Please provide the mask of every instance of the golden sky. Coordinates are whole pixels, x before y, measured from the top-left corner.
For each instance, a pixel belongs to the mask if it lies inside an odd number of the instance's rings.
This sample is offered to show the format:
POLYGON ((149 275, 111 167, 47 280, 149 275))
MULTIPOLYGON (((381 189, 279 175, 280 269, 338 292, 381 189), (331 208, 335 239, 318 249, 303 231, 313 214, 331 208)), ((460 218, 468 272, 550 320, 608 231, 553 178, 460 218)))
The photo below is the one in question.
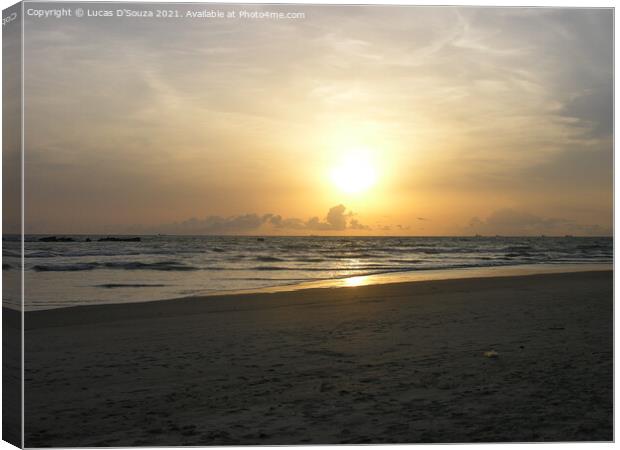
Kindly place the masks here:
MULTIPOLYGON (((273 5, 262 9, 306 13, 303 20, 246 20, 34 19, 26 19, 26 232, 35 233, 349 234, 392 235, 530 234, 612 234, 612 9, 563 9, 273 5)), ((218 6, 225 11, 241 8, 218 6)))

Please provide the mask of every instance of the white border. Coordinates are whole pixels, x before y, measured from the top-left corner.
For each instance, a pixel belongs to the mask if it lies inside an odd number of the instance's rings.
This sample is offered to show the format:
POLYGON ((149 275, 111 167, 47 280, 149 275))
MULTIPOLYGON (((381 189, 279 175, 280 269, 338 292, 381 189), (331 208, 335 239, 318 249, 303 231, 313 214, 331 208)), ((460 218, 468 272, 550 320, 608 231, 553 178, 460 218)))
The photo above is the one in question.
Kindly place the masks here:
MULTIPOLYGON (((587 1, 565 0, 523 1, 519 2, 500 0, 478 0, 474 1, 458 0, 436 1, 386 0, 315 0, 281 1, 229 0, 227 1, 195 1, 183 3, 259 3, 306 4, 362 4, 395 5, 448 6, 478 6, 523 7, 527 6, 542 7, 585 7, 590 8, 597 7, 614 8, 614 25, 616 20, 615 2, 608 0, 593 0, 587 1)), ((554 444, 460 444, 472 449, 492 449, 507 445, 511 449, 519 450, 536 445, 544 445, 545 449, 553 450, 594 447, 599 448, 612 448, 616 445, 612 443, 558 443, 554 444)), ((620 166, 615 157, 615 139, 614 141, 614 236, 616 230, 615 226, 619 214, 616 203, 615 176, 620 166)), ((424 445, 402 444, 397 448, 430 449, 438 445, 424 445)), ((136 0, 117 3, 174 3, 168 0, 154 0, 146 1, 136 0)), ((340 449, 345 446, 327 446, 299 446, 294 448, 309 449, 318 447, 322 449, 340 449)), ((614 325, 614 387, 617 385, 618 375, 615 371, 615 361, 617 356, 614 325)), ((24 87, 22 82, 22 150, 24 146, 24 117, 23 113, 24 87)), ((12 0, 0 0, 0 6, 4 9, 16 3, 12 0)), ((10 450, 16 447, 0 440, 0 450, 10 450)), ((373 445, 372 448, 387 450, 396 447, 393 445, 373 445)), ((618 45, 618 39, 614 32, 614 61, 616 60, 618 45)), ((22 151, 22 192, 24 192, 24 152, 22 151)), ((22 195, 22 236, 24 232, 24 199, 22 195)), ((139 447, 145 449, 175 449, 180 447, 139 447)), ((618 430, 618 416, 614 411, 614 431, 618 430)), ((614 388, 614 406, 618 405, 619 395, 614 388)), ((214 449, 233 449, 241 447, 198 447, 214 449)), ((614 324, 617 323, 619 312, 614 306, 614 324)), ((24 338, 23 331, 23 297, 22 300, 22 343, 24 338)), ((617 102, 617 95, 614 88, 614 112, 617 102)), ((618 281, 614 270, 614 293, 618 281)), ((22 55, 23 57, 24 30, 22 26, 22 55)), ((0 211, 2 206, 1 196, 2 188, 0 182, 0 211)), ((22 378, 23 380, 24 360, 22 351, 22 378)), ((22 80, 24 71, 24 59, 22 58, 22 80)), ((22 438, 23 436, 23 417, 24 411, 22 407, 22 438)), ((282 448, 267 446, 261 448, 272 449, 282 448)), ((22 275, 22 294, 24 287, 24 279, 22 275)), ((614 117, 614 131, 616 128, 616 117, 614 117)), ((22 406, 24 394, 22 384, 22 406)), ((616 256, 614 243, 614 262, 616 256)), ((22 238, 22 256, 24 242, 22 238)), ((0 290, 3 285, 0 278, 0 290)))

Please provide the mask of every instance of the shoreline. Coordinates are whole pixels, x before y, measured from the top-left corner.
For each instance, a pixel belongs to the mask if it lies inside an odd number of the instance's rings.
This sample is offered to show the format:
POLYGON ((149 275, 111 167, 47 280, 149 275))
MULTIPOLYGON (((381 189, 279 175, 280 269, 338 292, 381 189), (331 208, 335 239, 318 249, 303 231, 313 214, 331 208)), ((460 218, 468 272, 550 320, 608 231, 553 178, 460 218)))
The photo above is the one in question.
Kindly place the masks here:
MULTIPOLYGON (((475 267, 405 270, 372 274, 303 282, 291 284, 244 290, 231 290, 196 296, 201 297, 263 293, 292 292, 309 289, 326 288, 339 288, 412 282, 460 279, 534 275, 539 275, 551 273, 568 273, 613 270, 613 263, 558 263, 548 264, 539 263, 535 264, 522 264, 475 267)), ((192 298, 191 296, 178 298, 192 298)))
MULTIPOLYGON (((328 289, 403 283, 414 283, 424 281, 430 281, 518 276, 599 271, 613 271, 613 263, 556 263, 554 264, 531 264, 457 268, 435 269, 393 272, 304 282, 251 289, 227 290, 195 295, 157 299, 146 299, 137 301, 125 302, 83 304, 48 308, 24 309, 25 314, 44 311, 65 310, 76 308, 139 304, 148 304, 156 302, 167 302, 238 296, 242 295, 271 294, 283 292, 293 292, 317 289, 328 289)), ((19 310, 3 304, 5 310, 19 312, 19 310)))
MULTIPOLYGON (((366 292, 374 295, 383 296, 386 291, 433 291, 444 286, 469 282, 478 285, 485 282, 512 283, 519 279, 525 282, 529 279, 562 278, 570 274, 601 275, 609 273, 613 276, 613 269, 605 270, 581 270, 573 272, 529 273, 489 276, 435 279, 427 279, 349 286, 311 287, 303 289, 266 292, 231 293, 216 295, 194 296, 163 300, 154 300, 141 302, 83 305, 51 309, 28 311, 24 312, 24 322, 25 330, 51 326, 58 327, 89 323, 99 323, 137 319, 184 316, 203 313, 223 313, 242 310, 257 310, 273 307, 304 306, 309 300, 311 304, 318 304, 333 298, 350 298, 366 292)), ((4 314, 12 321, 21 320, 21 313, 3 307, 4 314)))
POLYGON ((25 315, 26 382, 26 446, 83 447, 103 446, 238 445, 587 441, 613 440, 613 271, 600 271, 426 281, 298 291, 82 307, 30 312, 25 315), (489 350, 497 353, 496 357, 484 356, 489 350))

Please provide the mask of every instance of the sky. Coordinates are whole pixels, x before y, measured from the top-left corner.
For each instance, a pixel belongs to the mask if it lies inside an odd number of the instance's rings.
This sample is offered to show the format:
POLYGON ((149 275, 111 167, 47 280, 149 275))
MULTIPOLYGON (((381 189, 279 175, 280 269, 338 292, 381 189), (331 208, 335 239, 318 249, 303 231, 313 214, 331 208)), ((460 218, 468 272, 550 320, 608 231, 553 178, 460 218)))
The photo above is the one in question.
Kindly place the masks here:
MULTIPOLYGON (((612 226, 613 78, 613 14, 611 9, 403 7, 380 6, 220 5, 219 10, 304 12, 305 17, 296 19, 253 19, 25 18, 25 141, 26 233, 109 233, 355 235, 610 235, 612 226)), ((202 6, 174 7, 182 13, 202 6)))

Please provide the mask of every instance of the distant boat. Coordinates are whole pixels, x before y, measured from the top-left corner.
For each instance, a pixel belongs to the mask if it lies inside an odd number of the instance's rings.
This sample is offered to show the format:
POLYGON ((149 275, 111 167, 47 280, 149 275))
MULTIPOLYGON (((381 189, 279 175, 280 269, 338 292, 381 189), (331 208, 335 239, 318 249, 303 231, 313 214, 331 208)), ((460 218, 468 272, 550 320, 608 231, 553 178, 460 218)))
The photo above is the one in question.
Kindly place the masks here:
POLYGON ((261 242, 265 241, 265 238, 261 237, 259 237, 258 236, 257 241, 261 242))

